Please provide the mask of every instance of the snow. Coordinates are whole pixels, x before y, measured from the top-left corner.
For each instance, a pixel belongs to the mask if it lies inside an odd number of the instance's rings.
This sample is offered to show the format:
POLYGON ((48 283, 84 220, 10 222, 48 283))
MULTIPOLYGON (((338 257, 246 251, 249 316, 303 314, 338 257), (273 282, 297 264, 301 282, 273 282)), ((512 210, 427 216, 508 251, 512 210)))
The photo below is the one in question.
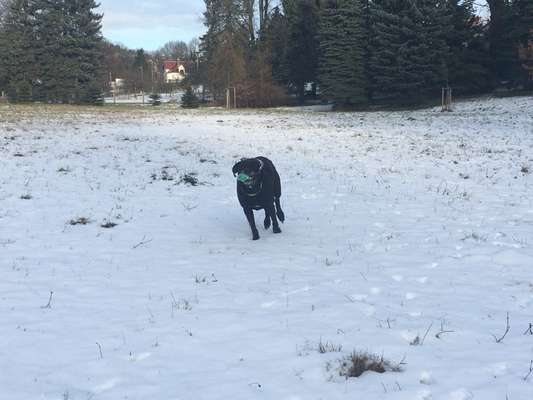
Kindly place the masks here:
MULTIPOLYGON (((132 105, 137 105, 141 104, 150 105, 150 93, 144 93, 144 101, 142 93, 130 94, 122 94, 115 97, 105 97, 104 101, 107 104, 132 105)), ((178 91, 173 93, 161 93, 160 96, 161 96, 160 101, 162 103, 172 103, 181 104, 181 98, 185 92, 182 91, 178 91)))
POLYGON ((481 99, 456 104, 454 113, 440 113, 438 109, 391 112, 343 113, 275 110, 263 111, 182 110, 178 108, 86 109, 63 107, 0 107, 0 380, 0 399, 288 399, 530 399, 533 392, 533 375, 526 378, 533 355, 533 335, 526 333, 533 316, 533 97, 481 99), (282 203, 287 219, 279 235, 260 229, 261 239, 255 243, 237 201, 231 167, 242 156, 264 155, 274 160, 283 181, 282 203), (393 363, 402 363, 402 372, 364 373, 361 377, 346 379, 337 374, 341 359, 356 350, 381 355, 393 363), (191 186, 179 181, 182 176, 193 172, 201 185, 191 186), (318 352, 321 342, 341 351, 318 352), (84 217, 91 222, 72 226, 69 221, 84 217), (100 226, 108 221, 118 224, 109 230, 100 226), (507 312, 511 330, 497 343, 506 330, 507 312))

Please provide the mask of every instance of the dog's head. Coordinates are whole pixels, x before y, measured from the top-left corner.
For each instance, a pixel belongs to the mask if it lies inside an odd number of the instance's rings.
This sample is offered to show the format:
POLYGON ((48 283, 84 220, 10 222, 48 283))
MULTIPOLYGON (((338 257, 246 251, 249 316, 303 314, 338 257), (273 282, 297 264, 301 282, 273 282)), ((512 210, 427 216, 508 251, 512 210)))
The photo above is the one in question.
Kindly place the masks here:
POLYGON ((234 165, 232 169, 233 175, 237 177, 237 180, 246 186, 251 188, 255 186, 259 182, 263 166, 262 161, 256 158, 245 158, 240 161, 234 165))

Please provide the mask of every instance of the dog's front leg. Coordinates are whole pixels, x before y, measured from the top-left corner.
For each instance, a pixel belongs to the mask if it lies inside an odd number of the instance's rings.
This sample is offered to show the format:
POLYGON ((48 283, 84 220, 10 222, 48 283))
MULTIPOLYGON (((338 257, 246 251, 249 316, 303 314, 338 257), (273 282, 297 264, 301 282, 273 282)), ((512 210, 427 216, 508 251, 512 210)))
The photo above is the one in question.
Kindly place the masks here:
POLYGON ((248 207, 243 207, 244 212, 249 224, 252 231, 253 236, 253 240, 258 240, 259 236, 257 228, 255 224, 255 221, 253 212, 252 208, 248 207))

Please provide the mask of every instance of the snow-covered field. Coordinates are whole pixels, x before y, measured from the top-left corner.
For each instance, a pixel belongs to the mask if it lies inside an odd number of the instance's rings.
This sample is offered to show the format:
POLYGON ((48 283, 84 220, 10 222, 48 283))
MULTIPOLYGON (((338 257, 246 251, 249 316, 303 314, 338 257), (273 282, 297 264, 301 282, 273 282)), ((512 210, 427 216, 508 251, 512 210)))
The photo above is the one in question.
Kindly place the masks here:
MULTIPOLYGON (((150 105, 150 93, 145 93, 143 98, 143 94, 122 94, 115 97, 105 97, 104 101, 107 104, 132 105, 137 105, 141 104, 150 105)), ((181 98, 185 92, 181 91, 178 91, 173 93, 164 93, 160 94, 161 98, 160 99, 161 103, 172 103, 181 104, 181 98)))
POLYGON ((412 112, 322 113, 299 111, 184 111, 171 108, 91 109, 0 106, 0 400, 150 399, 167 400, 235 399, 302 400, 366 399, 523 400, 533 397, 533 374, 528 375, 533 357, 533 156, 533 97, 499 100, 487 99, 458 104, 453 114, 431 109, 412 112), (273 160, 282 176, 284 209, 287 219, 279 236, 260 229, 261 239, 255 243, 237 201, 231 167, 242 156, 265 155, 273 160), (339 362, 355 350, 373 353, 401 366, 402 372, 369 373, 348 380, 338 374, 339 362), (193 186, 181 181, 186 173, 201 184, 193 186), (510 329, 505 336, 507 314, 510 329))

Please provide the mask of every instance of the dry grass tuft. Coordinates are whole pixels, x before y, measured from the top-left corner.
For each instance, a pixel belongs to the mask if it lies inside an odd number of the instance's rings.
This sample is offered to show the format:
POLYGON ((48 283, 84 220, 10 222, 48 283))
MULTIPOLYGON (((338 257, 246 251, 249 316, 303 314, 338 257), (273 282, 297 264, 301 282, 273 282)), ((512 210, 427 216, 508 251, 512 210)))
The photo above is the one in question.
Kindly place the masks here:
POLYGON ((324 343, 321 339, 318 345, 318 352, 322 354, 330 352, 341 352, 342 350, 342 345, 335 345, 332 343, 326 342, 324 343))
POLYGON ((401 364, 403 363, 395 364, 387 360, 380 356, 366 352, 359 352, 355 351, 340 361, 341 364, 339 370, 339 374, 347 379, 351 377, 360 377, 364 372, 371 371, 379 373, 392 372, 402 372, 401 364))
POLYGON ((86 225, 90 223, 91 222, 89 218, 83 217, 78 217, 80 218, 70 220, 69 223, 71 225, 86 225))

